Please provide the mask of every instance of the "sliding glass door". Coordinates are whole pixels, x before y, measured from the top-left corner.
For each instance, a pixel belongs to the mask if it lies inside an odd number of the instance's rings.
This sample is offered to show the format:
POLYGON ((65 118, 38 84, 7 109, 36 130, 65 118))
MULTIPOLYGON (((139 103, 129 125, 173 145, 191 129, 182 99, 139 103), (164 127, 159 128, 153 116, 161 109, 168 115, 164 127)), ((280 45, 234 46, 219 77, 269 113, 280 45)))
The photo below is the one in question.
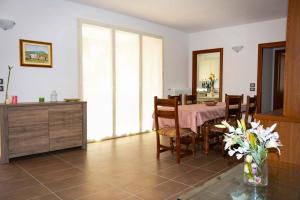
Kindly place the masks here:
POLYGON ((163 62, 163 42, 161 38, 141 34, 132 32, 85 23, 81 23, 81 91, 82 99, 88 102, 88 140, 93 141, 147 131, 152 130, 153 96, 162 96, 163 82, 162 76, 163 62))

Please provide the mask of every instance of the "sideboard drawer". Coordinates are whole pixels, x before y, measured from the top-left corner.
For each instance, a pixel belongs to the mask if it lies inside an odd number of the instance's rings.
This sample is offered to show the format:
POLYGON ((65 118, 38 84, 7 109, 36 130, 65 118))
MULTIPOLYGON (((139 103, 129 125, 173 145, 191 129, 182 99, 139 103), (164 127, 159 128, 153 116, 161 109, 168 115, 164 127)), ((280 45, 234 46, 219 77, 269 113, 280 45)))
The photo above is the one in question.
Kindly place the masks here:
POLYGON ((44 123, 48 123, 48 109, 43 106, 32 106, 28 107, 17 107, 9 108, 8 111, 8 127, 15 127, 29 125, 34 125, 44 123))

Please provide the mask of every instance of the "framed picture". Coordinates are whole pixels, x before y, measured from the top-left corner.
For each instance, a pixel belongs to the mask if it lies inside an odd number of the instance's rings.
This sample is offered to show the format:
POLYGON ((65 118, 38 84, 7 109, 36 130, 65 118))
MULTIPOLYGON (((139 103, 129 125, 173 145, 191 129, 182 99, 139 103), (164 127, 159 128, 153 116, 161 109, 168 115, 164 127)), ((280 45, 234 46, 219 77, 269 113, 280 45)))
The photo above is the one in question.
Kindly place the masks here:
POLYGON ((51 68, 52 66, 52 44, 47 42, 34 41, 28 40, 22 40, 21 38, 20 43, 20 64, 21 66, 40 67, 44 67, 51 68))

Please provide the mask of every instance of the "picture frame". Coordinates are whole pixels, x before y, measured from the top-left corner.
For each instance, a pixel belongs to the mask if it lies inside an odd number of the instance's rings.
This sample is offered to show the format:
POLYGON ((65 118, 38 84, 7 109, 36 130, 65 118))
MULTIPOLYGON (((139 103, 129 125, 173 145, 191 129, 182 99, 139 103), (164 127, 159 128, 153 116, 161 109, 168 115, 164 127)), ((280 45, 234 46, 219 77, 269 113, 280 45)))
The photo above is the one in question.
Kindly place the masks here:
POLYGON ((28 40, 20 39, 20 64, 21 66, 30 67, 39 67, 52 68, 52 43, 46 42, 28 40))

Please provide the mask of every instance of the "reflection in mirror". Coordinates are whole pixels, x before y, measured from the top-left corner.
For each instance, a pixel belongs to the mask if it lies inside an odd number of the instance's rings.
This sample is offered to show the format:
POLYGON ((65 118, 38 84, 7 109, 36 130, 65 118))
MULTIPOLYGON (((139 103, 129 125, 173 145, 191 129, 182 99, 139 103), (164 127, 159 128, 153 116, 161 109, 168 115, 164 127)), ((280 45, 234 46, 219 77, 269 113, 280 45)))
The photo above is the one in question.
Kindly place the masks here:
POLYGON ((202 50, 193 52, 193 94, 197 94, 197 102, 212 101, 221 101, 222 97, 222 65, 223 49, 212 49, 210 50, 202 50))

